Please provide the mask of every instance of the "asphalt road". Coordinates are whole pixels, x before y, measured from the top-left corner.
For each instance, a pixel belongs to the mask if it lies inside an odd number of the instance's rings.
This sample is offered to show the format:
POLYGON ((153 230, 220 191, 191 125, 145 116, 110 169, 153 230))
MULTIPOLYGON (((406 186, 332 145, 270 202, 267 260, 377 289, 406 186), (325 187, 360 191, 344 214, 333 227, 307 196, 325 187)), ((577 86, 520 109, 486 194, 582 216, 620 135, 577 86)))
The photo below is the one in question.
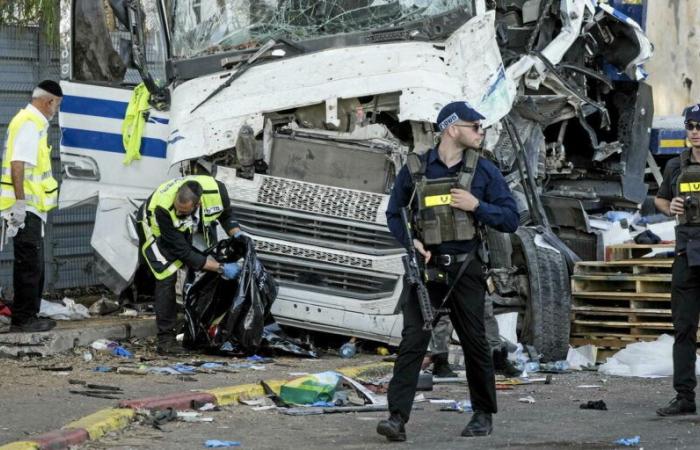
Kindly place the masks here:
MULTIPOLYGON (((495 416, 494 434, 488 437, 466 438, 458 436, 469 418, 469 414, 439 411, 441 404, 417 403, 407 429, 408 443, 389 443, 375 432, 376 423, 385 413, 363 413, 292 417, 273 410, 255 411, 249 406, 234 406, 204 415, 215 420, 210 423, 169 422, 161 432, 147 425, 135 424, 124 430, 87 445, 91 449, 189 449, 204 448, 203 443, 209 439, 241 441, 241 448, 260 449, 365 449, 388 448, 452 449, 469 447, 487 449, 513 448, 518 449, 591 449, 628 448, 613 444, 618 438, 640 436, 640 445, 633 448, 658 449, 696 449, 700 447, 700 417, 692 416, 681 419, 661 419, 653 411, 670 400, 670 379, 647 380, 600 376, 593 371, 554 376, 553 384, 518 386, 511 390, 498 392, 500 413, 495 416), (609 411, 581 410, 579 405, 590 400, 605 400, 609 411), (518 399, 532 395, 535 404, 522 403, 518 399), (579 387, 584 385, 594 385, 599 387, 579 387)), ((424 394, 429 398, 466 399, 466 386, 444 385, 424 394)))
POLYGON ((190 363, 194 360, 207 361, 219 361, 244 364, 250 362, 243 359, 198 356, 191 358, 165 358, 156 356, 152 350, 153 346, 141 341, 126 344, 136 354, 137 360, 126 360, 97 352, 90 363, 83 360, 83 349, 73 354, 44 358, 0 359, 0 445, 49 431, 58 429, 70 422, 105 408, 115 407, 119 400, 95 398, 70 393, 71 390, 86 390, 78 385, 70 384, 68 380, 78 380, 90 383, 120 387, 124 393, 119 398, 139 398, 199 389, 230 386, 247 383, 256 383, 262 379, 287 379, 294 372, 316 372, 348 366, 365 364, 380 360, 378 356, 366 355, 347 360, 336 357, 326 357, 319 359, 288 357, 275 358, 272 364, 257 365, 260 370, 249 368, 240 368, 237 373, 212 372, 196 374, 185 381, 173 375, 127 375, 114 372, 102 373, 93 371, 97 366, 118 367, 151 366, 163 367, 179 362, 190 363), (58 368, 71 370, 51 371, 42 369, 58 368), (136 362, 140 356, 149 361, 136 362))

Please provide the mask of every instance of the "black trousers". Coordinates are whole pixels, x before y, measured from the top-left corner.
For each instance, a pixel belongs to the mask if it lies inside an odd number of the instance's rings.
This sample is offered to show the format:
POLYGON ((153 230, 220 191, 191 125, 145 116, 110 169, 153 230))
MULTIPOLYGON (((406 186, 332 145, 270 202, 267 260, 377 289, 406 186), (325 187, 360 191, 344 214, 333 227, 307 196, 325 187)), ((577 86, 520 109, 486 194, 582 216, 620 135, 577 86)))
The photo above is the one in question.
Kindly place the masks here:
MULTIPOLYGON (((154 289, 154 307, 159 340, 174 338, 177 321, 176 287, 177 275, 175 274, 163 280, 157 280, 150 269, 146 267, 149 276, 155 280, 154 289)), ((141 249, 146 241, 146 237, 140 224, 137 224, 136 229, 139 240, 139 265, 147 266, 142 254, 141 249)), ((139 210, 138 215, 140 217, 143 211, 139 210)))
POLYGON ((154 294, 154 307, 156 315, 156 322, 158 330, 158 339, 167 339, 174 337, 177 318, 176 287, 177 276, 173 275, 163 280, 156 280, 154 294))
POLYGON ((694 401, 697 382, 695 373, 696 351, 696 337, 700 312, 700 267, 689 267, 686 255, 678 255, 674 260, 672 272, 672 294, 671 303, 675 337, 673 348, 673 362, 674 368, 673 383, 678 397, 694 401))
MULTIPOLYGON (((489 413, 497 412, 494 368, 490 349, 485 335, 484 316, 484 306, 485 288, 480 260, 473 260, 456 283, 451 295, 446 304, 450 310, 450 318, 460 340, 465 359, 470 398, 474 410, 489 413)), ((403 306, 403 317, 404 323, 397 361, 394 366, 393 375, 388 392, 389 411, 400 415, 407 423, 411 411, 422 361, 432 334, 422 329, 423 322, 418 301, 413 290, 407 298, 403 306)), ((428 283, 427 287, 433 304, 437 306, 450 286, 443 284, 428 283)), ((454 276, 459 269, 460 263, 447 267, 447 272, 454 276)))
POLYGON ((14 302, 12 308, 12 324, 21 324, 30 319, 35 318, 40 309, 41 300, 44 284, 44 260, 42 230, 43 224, 41 219, 33 213, 27 213, 24 228, 20 229, 13 240, 14 252, 13 274, 14 302))

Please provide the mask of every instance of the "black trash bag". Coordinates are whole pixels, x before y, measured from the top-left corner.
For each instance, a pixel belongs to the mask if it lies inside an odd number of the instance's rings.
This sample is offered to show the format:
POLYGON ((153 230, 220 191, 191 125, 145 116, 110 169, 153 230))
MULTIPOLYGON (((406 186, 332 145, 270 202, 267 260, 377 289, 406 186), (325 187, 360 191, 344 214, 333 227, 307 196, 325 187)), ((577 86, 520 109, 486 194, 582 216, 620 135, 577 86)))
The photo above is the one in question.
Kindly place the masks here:
POLYGON ((186 326, 183 343, 186 348, 247 354, 256 352, 261 343, 264 325, 270 321, 270 309, 277 295, 278 289, 276 281, 266 270, 257 257, 253 241, 245 236, 221 241, 204 253, 224 263, 238 262, 242 268, 239 276, 234 280, 225 280, 218 274, 214 272, 190 270, 187 275, 184 293, 186 326))
POLYGON ((650 230, 647 230, 634 237, 634 242, 638 244, 657 244, 661 242, 661 238, 650 230))

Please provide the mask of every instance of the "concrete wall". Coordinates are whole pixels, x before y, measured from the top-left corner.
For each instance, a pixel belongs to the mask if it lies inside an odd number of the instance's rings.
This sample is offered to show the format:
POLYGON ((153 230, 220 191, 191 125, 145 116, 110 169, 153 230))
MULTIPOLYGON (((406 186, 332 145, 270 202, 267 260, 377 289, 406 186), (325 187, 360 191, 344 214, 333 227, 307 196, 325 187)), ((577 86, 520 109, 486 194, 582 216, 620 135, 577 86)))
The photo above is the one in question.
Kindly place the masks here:
POLYGON ((654 94, 655 116, 672 115, 680 115, 686 105, 700 102, 700 0, 647 0, 647 33, 655 47, 654 57, 644 66, 649 73, 648 82, 652 85, 654 94))

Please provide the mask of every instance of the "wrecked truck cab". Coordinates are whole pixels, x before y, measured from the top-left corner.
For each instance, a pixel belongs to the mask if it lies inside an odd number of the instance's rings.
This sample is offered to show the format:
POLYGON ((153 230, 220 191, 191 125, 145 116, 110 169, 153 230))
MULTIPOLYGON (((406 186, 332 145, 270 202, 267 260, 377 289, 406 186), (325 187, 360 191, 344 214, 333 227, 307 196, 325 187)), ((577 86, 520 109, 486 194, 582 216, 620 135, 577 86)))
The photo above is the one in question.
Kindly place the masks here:
MULTIPOLYGON (((610 198, 628 201, 622 187, 600 201, 583 203, 571 184, 602 181, 612 186, 624 185, 618 158, 624 158, 632 138, 612 140, 622 119, 608 112, 616 94, 600 71, 609 58, 600 49, 609 49, 610 39, 595 48, 593 26, 606 38, 622 34, 595 17, 603 11, 589 1, 511 2, 402 0, 390 2, 347 1, 329 2, 206 2, 179 0, 160 2, 115 2, 101 14, 76 7, 84 0, 63 0, 63 11, 90 15, 107 23, 82 32, 73 29, 86 21, 62 18, 65 107, 61 109, 63 182, 61 206, 99 199, 93 244, 105 284, 119 293, 133 282, 138 257, 130 214, 161 181, 180 174, 210 172, 226 184, 241 227, 255 240, 258 256, 281 285, 272 313, 281 324, 398 344, 401 328, 400 302, 404 294, 402 249, 387 230, 385 212, 392 183, 408 152, 423 152, 436 143, 433 121, 442 104, 465 98, 487 117, 491 145, 486 153, 503 171, 520 204, 522 229, 516 234, 489 233, 495 291, 490 295, 500 309, 520 311, 520 338, 535 345, 549 358, 560 358, 567 348, 569 302, 567 265, 585 246, 574 245, 587 230, 559 218, 605 206, 610 198), (121 128, 133 85, 141 80, 169 101, 149 109, 138 159, 125 165, 121 128), (110 72, 113 79, 81 79, 74 69, 88 57, 114 59, 116 53, 95 51, 108 42, 127 67, 123 77, 118 69, 110 72), (95 44, 80 53, 70 40, 87 39, 93 32, 95 44), (602 144, 616 145, 609 155, 602 144), (596 151, 606 157, 595 162, 596 151)), ((609 63, 624 73, 643 59, 642 51, 609 63)), ((633 88, 625 98, 638 98, 633 88)))

